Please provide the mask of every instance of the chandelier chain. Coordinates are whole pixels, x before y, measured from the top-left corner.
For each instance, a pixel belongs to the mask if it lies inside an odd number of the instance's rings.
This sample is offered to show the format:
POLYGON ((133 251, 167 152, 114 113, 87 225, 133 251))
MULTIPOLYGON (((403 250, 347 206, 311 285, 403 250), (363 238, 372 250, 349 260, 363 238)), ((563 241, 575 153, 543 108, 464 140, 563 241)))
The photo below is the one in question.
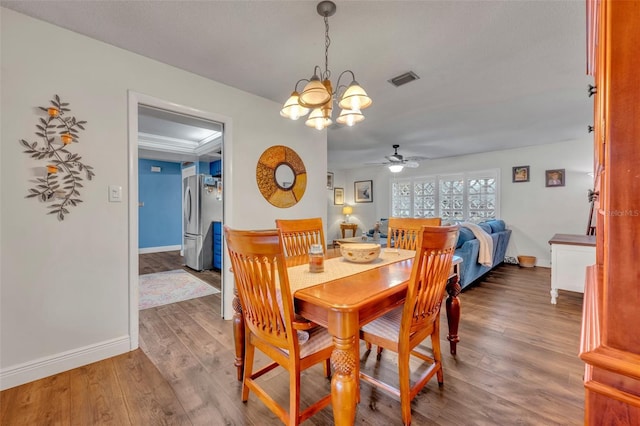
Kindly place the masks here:
POLYGON ((329 35, 329 28, 328 17, 324 15, 325 29, 325 74, 324 79, 330 79, 331 74, 329 70, 328 63, 328 52, 331 41, 329 35))

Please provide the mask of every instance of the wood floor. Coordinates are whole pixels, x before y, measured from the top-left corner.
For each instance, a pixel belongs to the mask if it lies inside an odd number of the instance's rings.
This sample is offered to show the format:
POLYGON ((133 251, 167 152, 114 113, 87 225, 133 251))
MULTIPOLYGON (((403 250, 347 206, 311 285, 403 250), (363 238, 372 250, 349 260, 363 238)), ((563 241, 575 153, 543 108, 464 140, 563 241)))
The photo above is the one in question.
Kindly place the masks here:
MULTIPOLYGON (((462 318, 457 358, 443 352, 445 383, 441 389, 433 379, 412 402, 413 425, 583 425, 584 392, 582 383, 583 365, 578 356, 582 294, 561 291, 557 306, 549 304, 550 270, 545 268, 523 268, 503 264, 487 275, 483 281, 461 293, 462 318)), ((220 294, 140 311, 140 349, 126 354, 4 391, 0 395, 1 425, 277 425, 281 422, 252 394, 246 404, 240 401, 241 383, 236 380, 231 323, 220 318, 220 294)), ((360 425, 400 425, 400 405, 396 399, 363 383, 356 421, 360 425)), ((385 351, 380 361, 362 349, 361 368, 387 381, 396 377, 394 355, 385 351)), ((321 392, 327 392, 330 386, 319 367, 304 372, 302 379, 303 406, 321 392)), ((282 403, 288 399, 287 373, 276 370, 265 377, 266 385, 282 403)), ((330 406, 303 423, 307 425, 332 425, 333 417, 330 406)), ((446 321, 443 315, 443 348, 447 348, 446 321)))
POLYGON ((166 252, 139 254, 139 275, 161 272, 179 269, 183 269, 196 276, 202 280, 221 290, 221 280, 219 271, 213 270, 196 271, 188 267, 183 264, 183 259, 179 251, 170 251, 166 252))

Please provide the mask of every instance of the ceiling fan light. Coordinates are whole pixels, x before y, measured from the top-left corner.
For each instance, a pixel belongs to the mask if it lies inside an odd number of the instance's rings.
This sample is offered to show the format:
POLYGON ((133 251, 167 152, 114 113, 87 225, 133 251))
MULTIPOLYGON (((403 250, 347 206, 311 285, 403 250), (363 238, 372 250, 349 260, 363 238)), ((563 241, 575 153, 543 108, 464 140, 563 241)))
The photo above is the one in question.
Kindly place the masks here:
MULTIPOLYGON (((332 120, 330 119, 330 115, 326 115, 327 109, 319 108, 315 108, 311 113, 305 123, 306 126, 314 128, 318 130, 322 130, 332 124, 332 120)), ((330 114, 330 110, 328 110, 329 114, 330 114)))
POLYGON ((292 120, 296 120, 301 117, 309 113, 309 108, 302 107, 299 103, 299 96, 298 92, 294 91, 284 105, 280 112, 281 116, 292 120))
POLYGON ((402 171, 404 166, 401 164, 392 164, 388 166, 389 170, 393 173, 397 173, 402 171))
POLYGON ((343 109, 340 114, 336 121, 341 124, 345 124, 348 126, 352 126, 364 120, 364 116, 359 110, 355 110, 343 109))
POLYGON ((299 97, 299 104, 308 108, 316 108, 325 104, 331 100, 331 93, 327 91, 327 89, 324 84, 320 81, 316 75, 309 81, 305 86, 299 97))
POLYGON ((349 87, 345 91, 341 99, 340 98, 339 106, 344 109, 359 110, 364 109, 368 107, 372 104, 372 100, 368 96, 364 89, 356 82, 354 80, 349 87))

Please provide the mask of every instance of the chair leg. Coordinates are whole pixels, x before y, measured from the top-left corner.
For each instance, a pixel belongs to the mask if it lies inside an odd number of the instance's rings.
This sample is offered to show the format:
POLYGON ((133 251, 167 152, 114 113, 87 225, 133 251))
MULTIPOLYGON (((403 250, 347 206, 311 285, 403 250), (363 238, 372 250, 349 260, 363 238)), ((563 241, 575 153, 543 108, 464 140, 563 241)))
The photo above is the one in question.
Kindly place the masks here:
POLYGON ((443 374, 442 361, 440 340, 439 333, 439 324, 440 323, 436 322, 433 333, 431 335, 432 346, 433 352, 434 362, 437 368, 436 373, 439 386, 442 386, 444 382, 443 374))
POLYGON ((331 377, 331 369, 330 358, 329 358, 325 360, 323 364, 324 368, 324 373, 327 378, 331 377))
POLYGON ((410 351, 405 352, 398 353, 399 377, 399 383, 400 397, 402 421, 403 421, 404 425, 411 425, 411 410, 410 379, 410 370, 409 365, 410 351))
POLYGON ((245 345, 244 373, 244 376, 242 390, 242 401, 245 402, 248 400, 249 392, 249 388, 247 385, 247 380, 249 380, 252 374, 254 358, 255 348, 253 344, 249 342, 249 340, 247 337, 245 345))
POLYGON ((296 371, 294 369, 289 371, 290 385, 290 392, 289 415, 289 426, 298 426, 299 422, 300 408, 300 397, 299 393, 300 387, 300 370, 296 371))

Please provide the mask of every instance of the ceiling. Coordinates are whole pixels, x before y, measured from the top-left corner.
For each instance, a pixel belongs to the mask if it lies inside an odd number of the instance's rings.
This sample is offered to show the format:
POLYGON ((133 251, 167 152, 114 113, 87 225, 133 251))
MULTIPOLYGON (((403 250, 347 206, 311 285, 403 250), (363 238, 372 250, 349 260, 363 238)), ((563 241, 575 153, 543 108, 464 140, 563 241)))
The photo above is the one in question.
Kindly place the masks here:
POLYGON ((138 107, 138 148, 140 158, 167 161, 204 161, 211 162, 221 158, 222 138, 223 126, 219 123, 143 105, 138 107))
MULTIPOLYGON (((329 65, 334 81, 343 70, 350 69, 373 100, 373 106, 363 111, 367 119, 354 127, 331 126, 328 131, 329 169, 342 169, 379 161, 393 153, 392 144, 400 144, 400 155, 439 158, 587 138, 587 126, 592 122, 592 101, 587 97, 586 54, 585 1, 337 1, 337 13, 329 18, 330 32, 329 65), (388 80, 409 70, 415 72, 420 78, 396 89, 388 80)), ((313 1, 0 1, 3 6, 283 104, 299 79, 311 77, 314 65, 324 66, 324 25, 313 1)), ((300 119, 287 125, 305 126, 300 119)), ((274 119, 281 119, 278 109, 274 109, 274 119)))

